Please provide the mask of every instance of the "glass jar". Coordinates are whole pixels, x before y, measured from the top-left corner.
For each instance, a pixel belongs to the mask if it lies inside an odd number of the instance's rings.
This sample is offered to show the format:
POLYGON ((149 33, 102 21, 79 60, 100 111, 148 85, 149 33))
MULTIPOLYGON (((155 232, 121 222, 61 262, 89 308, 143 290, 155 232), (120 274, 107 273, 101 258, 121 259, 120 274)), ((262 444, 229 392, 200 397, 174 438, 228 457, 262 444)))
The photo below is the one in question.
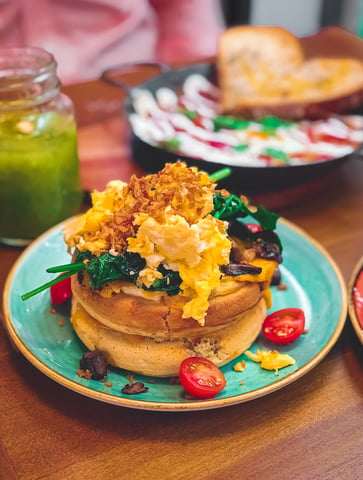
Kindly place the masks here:
POLYGON ((50 53, 42 49, 33 47, 0 48, 0 241, 7 244, 20 246, 25 245, 47 229, 78 212, 82 198, 82 194, 77 146, 77 136, 73 105, 70 99, 60 92, 60 82, 57 76, 55 59, 50 53))

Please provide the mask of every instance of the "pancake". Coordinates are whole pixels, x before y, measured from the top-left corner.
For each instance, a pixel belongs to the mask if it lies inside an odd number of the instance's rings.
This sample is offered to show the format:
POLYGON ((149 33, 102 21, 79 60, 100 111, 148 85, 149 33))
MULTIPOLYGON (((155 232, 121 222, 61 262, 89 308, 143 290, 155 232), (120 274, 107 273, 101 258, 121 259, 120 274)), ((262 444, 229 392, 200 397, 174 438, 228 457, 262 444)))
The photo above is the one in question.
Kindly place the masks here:
POLYGON ((207 174, 181 162, 166 165, 160 172, 139 178, 133 176, 128 184, 118 181, 108 182, 105 192, 93 192, 92 207, 84 215, 69 222, 63 230, 65 241, 73 257, 71 285, 73 296, 72 322, 76 333, 90 350, 102 350, 111 365, 135 372, 155 376, 177 375, 180 364, 186 357, 196 355, 209 358, 220 366, 237 357, 254 341, 260 330, 266 311, 271 305, 270 281, 280 260, 279 240, 270 229, 276 224, 276 215, 249 205, 246 198, 233 195, 223 190, 216 192, 216 183, 207 174), (241 218, 251 214, 260 224, 261 232, 254 233, 235 218, 241 212, 241 218))
POLYGON ((124 333, 110 328, 106 326, 91 316, 74 297, 72 307, 71 322, 76 333, 89 350, 98 349, 105 354, 107 361, 110 365, 141 374, 161 377, 178 375, 180 363, 189 356, 202 356, 213 361, 217 366, 221 366, 236 358, 250 346, 259 334, 266 312, 266 301, 262 298, 251 308, 235 318, 233 323, 205 335, 202 325, 197 328, 194 336, 169 339, 124 333))
MULTIPOLYGON (((165 294, 155 296, 156 300, 150 300, 139 296, 126 294, 121 292, 106 298, 96 291, 90 288, 87 282, 80 284, 75 275, 72 279, 72 289, 74 297, 92 317, 105 326, 122 333, 171 339, 194 334, 199 331, 200 325, 194 318, 182 318, 182 307, 187 300, 179 295, 169 297, 165 294)), ((257 304, 263 295, 263 283, 240 282, 236 281, 232 293, 218 295, 218 288, 216 293, 210 300, 203 330, 204 334, 214 331, 234 322, 234 319, 257 304)))

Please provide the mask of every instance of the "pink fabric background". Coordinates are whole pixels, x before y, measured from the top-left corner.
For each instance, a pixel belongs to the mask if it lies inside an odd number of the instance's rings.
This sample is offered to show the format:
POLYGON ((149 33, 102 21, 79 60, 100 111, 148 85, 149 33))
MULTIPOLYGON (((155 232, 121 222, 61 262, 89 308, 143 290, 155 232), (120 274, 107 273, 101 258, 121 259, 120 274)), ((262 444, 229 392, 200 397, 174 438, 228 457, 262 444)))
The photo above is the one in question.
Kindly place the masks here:
POLYGON ((191 60, 215 54, 218 36, 224 27, 218 0, 31 0, 0 0, 0 47, 26 45, 42 47, 54 54, 58 64, 58 73, 64 84, 97 78, 102 70, 112 65, 125 62, 158 61, 169 63, 174 61, 191 60))

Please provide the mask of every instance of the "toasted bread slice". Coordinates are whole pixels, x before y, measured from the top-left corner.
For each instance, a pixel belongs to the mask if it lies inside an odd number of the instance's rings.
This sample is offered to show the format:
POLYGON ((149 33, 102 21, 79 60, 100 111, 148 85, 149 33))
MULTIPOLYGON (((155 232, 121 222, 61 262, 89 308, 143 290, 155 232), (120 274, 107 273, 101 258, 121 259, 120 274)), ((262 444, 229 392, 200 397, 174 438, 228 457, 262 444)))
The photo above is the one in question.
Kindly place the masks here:
POLYGON ((237 26, 227 30, 221 35, 216 62, 221 93, 221 105, 223 113, 242 113, 254 117, 266 114, 279 114, 288 117, 320 116, 326 112, 340 113, 358 106, 363 102, 363 62, 350 58, 328 58, 318 57, 306 59, 300 41, 290 32, 280 27, 266 26, 237 26))

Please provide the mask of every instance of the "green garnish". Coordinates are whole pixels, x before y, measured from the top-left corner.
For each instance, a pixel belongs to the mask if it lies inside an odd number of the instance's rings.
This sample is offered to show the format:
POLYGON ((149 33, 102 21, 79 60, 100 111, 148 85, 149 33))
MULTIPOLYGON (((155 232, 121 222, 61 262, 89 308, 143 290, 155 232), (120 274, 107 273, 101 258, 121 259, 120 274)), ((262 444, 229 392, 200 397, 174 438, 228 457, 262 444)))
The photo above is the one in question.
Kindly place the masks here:
MULTIPOLYGON (((55 273, 64 272, 63 274, 27 293, 21 296, 22 300, 26 300, 66 278, 75 274, 79 275, 79 281, 83 280, 84 270, 88 274, 90 286, 96 289, 101 289, 103 285, 111 281, 119 280, 136 283, 140 272, 146 265, 146 261, 137 253, 126 252, 122 255, 114 256, 108 253, 105 253, 99 256, 92 255, 89 251, 78 251, 74 263, 47 268, 47 273, 55 273)), ((180 290, 179 288, 181 280, 178 272, 167 269, 161 264, 158 269, 163 275, 162 279, 158 279, 149 287, 142 286, 145 290, 154 291, 166 291, 168 295, 176 295, 180 290)))
POLYGON ((184 113, 186 117, 188 117, 190 119, 195 119, 198 115, 198 113, 194 111, 185 111, 184 113))
POLYGON ((172 139, 165 140, 163 143, 163 144, 167 149, 172 150, 178 150, 180 146, 180 140, 176 138, 170 138, 172 139))
POLYGON ((218 181, 223 179, 231 175, 233 169, 226 167, 210 174, 209 173, 209 178, 212 180, 218 181))
POLYGON ((249 146, 248 144, 243 144, 233 147, 237 152, 242 152, 246 150, 249 146))
POLYGON ((55 284, 74 274, 73 270, 68 272, 66 272, 62 275, 58 276, 54 279, 40 286, 33 290, 22 295, 21 298, 23 301, 27 300, 32 297, 45 290, 49 288, 55 284))
POLYGON ((272 157, 280 160, 284 162, 284 163, 288 163, 290 159, 289 158, 287 154, 283 151, 278 149, 270 148, 266 148, 264 152, 263 153, 272 157))
POLYGON ((262 119, 258 122, 262 125, 262 131, 271 136, 275 135, 276 131, 279 127, 289 126, 293 123, 291 121, 283 120, 273 116, 269 116, 262 119))
POLYGON ((287 120, 283 120, 277 117, 272 116, 268 116, 260 120, 260 122, 264 128, 269 129, 276 129, 281 126, 288 126, 292 124, 293 122, 287 120))
POLYGON ((233 117, 223 116, 218 116, 213 119, 214 128, 215 132, 223 128, 227 128, 237 130, 243 130, 248 128, 251 122, 246 120, 241 120, 233 117))
POLYGON ((214 207, 213 216, 219 219, 225 220, 240 217, 245 217, 249 215, 256 219, 259 223, 263 230, 274 230, 276 227, 276 222, 279 217, 276 213, 268 211, 262 206, 250 208, 237 196, 232 194, 228 197, 225 197, 218 193, 213 196, 214 207))
POLYGON ((165 268, 164 265, 159 265, 158 270, 164 276, 160 279, 155 280, 153 284, 149 287, 142 286, 142 288, 148 291, 165 291, 169 296, 173 296, 179 294, 180 290, 181 279, 179 273, 176 271, 170 270, 165 268))
POLYGON ((80 271, 84 268, 84 263, 82 262, 76 262, 74 263, 61 265, 53 267, 49 267, 46 271, 49 273, 60 273, 68 271, 69 272, 76 273, 80 271))
POLYGON ((82 252, 78 251, 76 257, 76 262, 81 262, 83 266, 79 273, 81 282, 83 279, 83 270, 85 270, 89 277, 90 286, 96 289, 100 289, 105 284, 114 280, 123 280, 135 283, 141 270, 146 267, 146 261, 137 253, 126 252, 122 255, 112 255, 109 253, 105 253, 99 256, 96 256, 87 251, 82 252))

